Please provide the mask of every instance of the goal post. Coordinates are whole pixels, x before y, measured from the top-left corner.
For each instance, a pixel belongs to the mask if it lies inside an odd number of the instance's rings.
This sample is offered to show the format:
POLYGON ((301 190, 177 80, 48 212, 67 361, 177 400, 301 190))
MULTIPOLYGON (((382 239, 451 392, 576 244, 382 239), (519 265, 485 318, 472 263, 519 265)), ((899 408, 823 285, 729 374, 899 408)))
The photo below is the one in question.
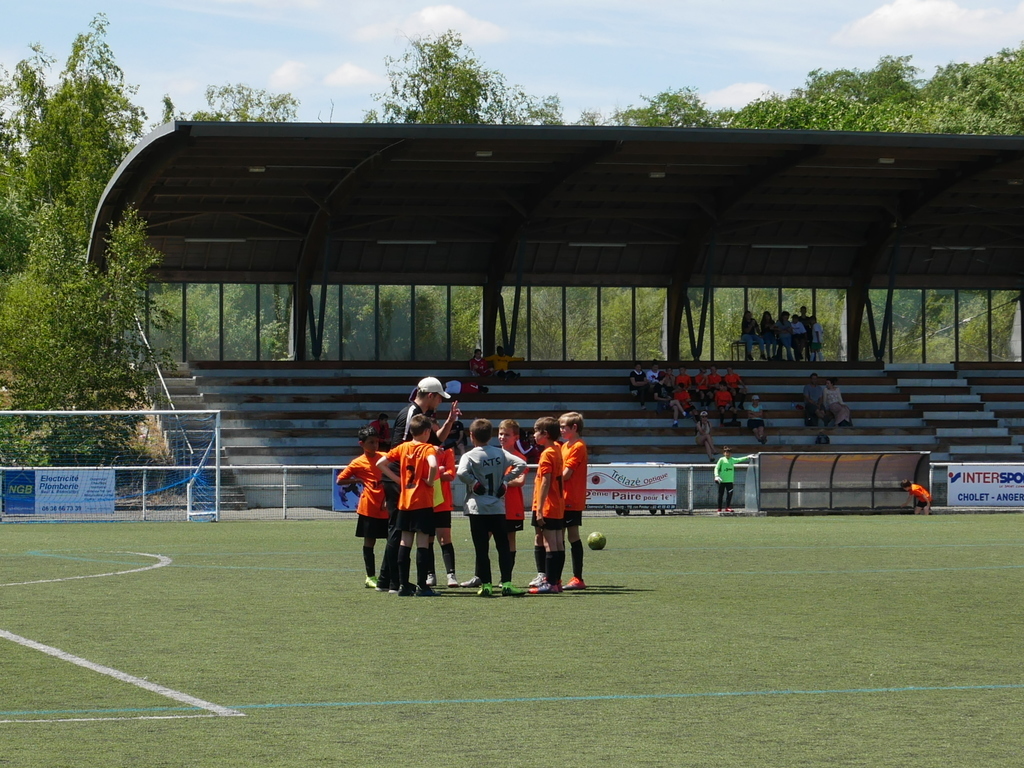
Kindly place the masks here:
POLYGON ((221 482, 221 412, 208 410, 143 410, 135 411, 0 411, 0 521, 178 520, 214 521, 220 518, 221 482))

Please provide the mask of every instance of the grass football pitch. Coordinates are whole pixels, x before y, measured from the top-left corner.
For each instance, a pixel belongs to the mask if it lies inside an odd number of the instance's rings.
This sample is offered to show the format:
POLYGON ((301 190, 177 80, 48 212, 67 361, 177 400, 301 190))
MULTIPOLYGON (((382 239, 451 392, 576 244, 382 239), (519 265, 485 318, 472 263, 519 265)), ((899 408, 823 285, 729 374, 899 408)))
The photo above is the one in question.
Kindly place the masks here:
MULTIPOLYGON (((608 549, 586 553, 587 591, 552 596, 482 599, 469 590, 447 590, 440 599, 401 598, 364 589, 360 544, 351 521, 186 524, 4 525, 0 530, 0 763, 21 768, 148 766, 467 766, 759 766, 1024 766, 1024 534, 1020 515, 728 518, 638 517, 587 519, 583 530, 605 532, 608 549)), ((461 580, 472 575, 472 552, 464 519, 454 528, 461 580)), ((523 585, 534 573, 532 544, 521 534, 516 581, 523 585)))

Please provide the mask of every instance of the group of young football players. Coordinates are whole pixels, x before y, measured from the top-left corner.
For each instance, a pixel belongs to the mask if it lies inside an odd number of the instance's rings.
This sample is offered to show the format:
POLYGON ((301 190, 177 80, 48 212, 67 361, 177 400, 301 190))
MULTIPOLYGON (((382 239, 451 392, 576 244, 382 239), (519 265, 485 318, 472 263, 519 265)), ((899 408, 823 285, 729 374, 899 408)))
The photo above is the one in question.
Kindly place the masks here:
POLYGON ((338 485, 360 482, 364 485, 357 509, 356 537, 362 538, 366 587, 402 596, 438 596, 433 544, 439 539, 449 588, 476 588, 480 597, 552 594, 587 588, 583 578, 583 544, 579 531, 586 502, 587 448, 582 438, 584 419, 578 412, 536 419, 532 433, 540 452, 531 506, 537 574, 525 590, 513 584, 517 533, 525 529, 525 504, 523 489, 528 469, 525 458, 516 448, 521 426, 511 418, 498 424, 498 445, 493 445, 494 425, 488 419, 476 419, 468 428, 473 447, 463 454, 456 467, 453 449, 431 443, 436 423, 424 412, 410 417, 406 442, 395 434, 396 445, 385 453, 379 450, 379 437, 374 426, 361 427, 357 436, 363 452, 336 475, 338 485), (454 482, 466 486, 464 510, 469 522, 475 557, 475 576, 461 584, 455 575, 455 552, 451 537, 454 482), (396 574, 386 567, 377 575, 374 551, 377 539, 390 539, 397 539, 396 574), (384 484, 390 480, 399 487, 397 502, 390 510, 384 484), (499 582, 492 582, 490 541, 498 554, 499 582), (573 577, 562 585, 568 538, 573 577), (414 547, 416 568, 416 583, 410 581, 414 547))

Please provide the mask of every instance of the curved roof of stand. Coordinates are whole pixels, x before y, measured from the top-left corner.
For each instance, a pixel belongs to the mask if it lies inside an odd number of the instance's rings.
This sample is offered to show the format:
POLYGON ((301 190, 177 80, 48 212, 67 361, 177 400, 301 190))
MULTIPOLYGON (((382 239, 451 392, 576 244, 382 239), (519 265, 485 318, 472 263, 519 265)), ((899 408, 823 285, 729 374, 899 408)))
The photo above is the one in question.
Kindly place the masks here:
POLYGON ((88 258, 103 267, 106 232, 128 207, 136 207, 148 223, 150 241, 165 257, 153 274, 156 281, 294 283, 296 356, 303 360, 309 287, 313 283, 483 284, 483 339, 493 338, 502 283, 570 285, 667 285, 670 357, 677 350, 688 285, 847 287, 850 346, 856 350, 869 287, 1022 288, 1024 278, 1024 137, 713 129, 431 125, 216 123, 174 122, 148 135, 122 163, 103 194, 95 219, 88 258))
POLYGON ((524 282, 567 284, 668 284, 702 275, 709 253, 715 282, 739 285, 850 285, 887 282, 893 243, 898 242, 897 281, 915 285, 996 287, 1020 284, 1024 262, 1024 138, 824 132, 586 127, 179 123, 165 125, 144 139, 122 164, 105 191, 95 221, 89 259, 103 265, 105 228, 128 206, 136 206, 148 222, 151 243, 165 255, 154 278, 169 281, 289 282, 314 268, 319 281, 325 251, 330 282, 421 282, 426 279, 479 284, 511 273, 521 241, 524 282))

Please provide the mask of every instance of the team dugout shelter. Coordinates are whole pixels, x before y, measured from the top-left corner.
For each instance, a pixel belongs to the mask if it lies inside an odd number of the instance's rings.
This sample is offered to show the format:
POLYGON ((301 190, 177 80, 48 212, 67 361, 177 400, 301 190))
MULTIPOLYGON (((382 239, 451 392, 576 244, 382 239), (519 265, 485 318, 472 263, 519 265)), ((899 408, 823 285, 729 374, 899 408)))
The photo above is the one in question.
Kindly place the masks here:
POLYGON ((826 328, 826 360, 921 362, 1020 361, 1020 300, 1024 274, 1024 137, 756 130, 509 126, 172 122, 144 137, 111 178, 96 212, 88 259, 103 268, 110 227, 133 208, 147 221, 150 244, 163 256, 152 273, 151 298, 170 324, 147 319, 149 338, 181 360, 466 360, 477 345, 489 353, 497 345, 532 360, 727 360, 744 310, 774 315, 806 306, 826 328))

